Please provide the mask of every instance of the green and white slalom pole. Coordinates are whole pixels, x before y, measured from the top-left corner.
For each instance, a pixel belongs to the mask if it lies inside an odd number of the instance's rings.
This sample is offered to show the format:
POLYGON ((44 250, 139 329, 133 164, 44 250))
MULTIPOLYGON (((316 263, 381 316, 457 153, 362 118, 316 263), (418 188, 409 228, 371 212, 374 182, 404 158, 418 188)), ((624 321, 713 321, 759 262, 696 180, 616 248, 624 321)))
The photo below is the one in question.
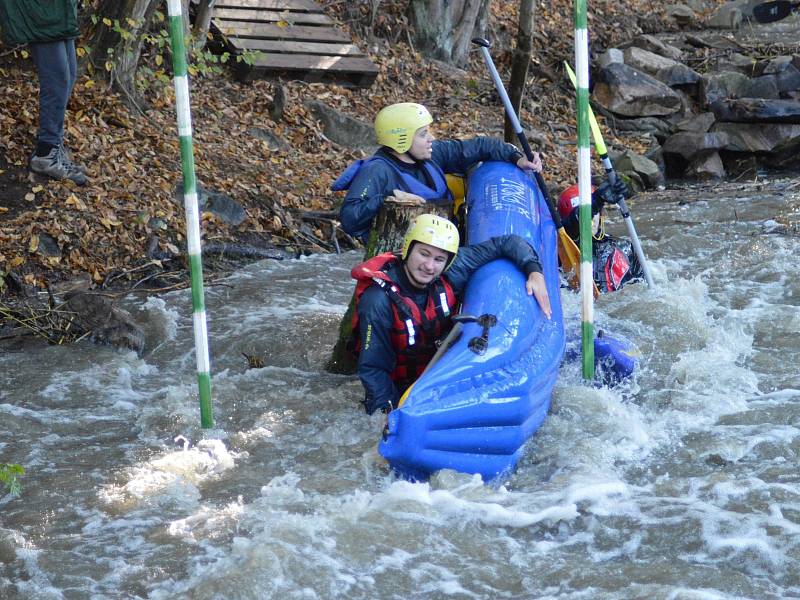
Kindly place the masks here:
POLYGON ((181 0, 167 0, 173 64, 177 119, 182 167, 185 213, 192 296, 194 333, 202 428, 209 429, 213 427, 210 368, 207 325, 204 301, 204 292, 198 204, 192 137, 192 130, 186 57, 181 0))
POLYGON ((582 346, 582 373, 585 380, 593 380, 595 375, 594 354, 594 336, 593 327, 594 309, 592 256, 591 173, 589 107, 589 80, 587 10, 587 0, 574 0, 574 11, 575 60, 577 75, 577 84, 576 88, 578 116, 577 125, 578 151, 578 181, 580 208, 579 215, 581 261, 580 272, 580 281, 582 304, 582 324, 581 328, 582 346))
MULTIPOLYGON (((636 255, 642 267, 647 284, 651 289, 655 285, 630 213, 624 198, 620 197, 618 201, 618 206, 622 215, 636 255)), ((613 186, 618 176, 609 157, 605 143, 594 113, 589 106, 589 119, 595 145, 595 150, 600 158, 610 183, 613 186)), ((565 63, 566 69, 574 87, 577 85, 575 75, 569 64, 565 63)))

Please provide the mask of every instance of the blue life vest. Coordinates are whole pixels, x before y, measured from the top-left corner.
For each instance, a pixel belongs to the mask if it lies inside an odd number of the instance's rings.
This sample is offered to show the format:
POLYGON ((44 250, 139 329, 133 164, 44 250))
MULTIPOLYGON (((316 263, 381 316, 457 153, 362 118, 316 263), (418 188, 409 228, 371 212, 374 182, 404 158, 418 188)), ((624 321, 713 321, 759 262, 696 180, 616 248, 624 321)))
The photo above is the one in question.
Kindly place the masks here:
POLYGON ((393 160, 376 154, 367 159, 360 159, 349 166, 330 187, 334 191, 342 191, 348 189, 359 172, 364 167, 374 161, 380 161, 390 166, 398 176, 407 192, 418 195, 427 201, 453 201, 451 193, 447 186, 445 174, 435 162, 429 160, 423 161, 422 165, 430 179, 435 184, 435 188, 429 187, 399 167, 393 160))

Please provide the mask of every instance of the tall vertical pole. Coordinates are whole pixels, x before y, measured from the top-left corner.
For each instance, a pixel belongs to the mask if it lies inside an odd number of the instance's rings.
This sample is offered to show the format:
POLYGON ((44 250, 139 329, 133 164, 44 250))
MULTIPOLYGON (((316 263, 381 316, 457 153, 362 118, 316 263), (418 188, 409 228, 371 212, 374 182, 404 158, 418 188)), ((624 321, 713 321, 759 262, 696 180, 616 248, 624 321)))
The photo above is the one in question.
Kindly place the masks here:
POLYGON ((198 203, 193 152, 191 115, 181 0, 167 0, 173 64, 177 119, 183 178, 183 187, 192 296, 193 320, 201 419, 201 428, 208 429, 213 427, 210 368, 207 325, 205 308, 198 203))
POLYGON ((594 361, 593 303, 594 299, 593 291, 591 189, 589 98, 589 85, 587 0, 575 0, 574 7, 575 62, 577 74, 577 99, 578 117, 577 126, 578 148, 578 180, 580 207, 579 219, 581 260, 580 275, 582 306, 582 371, 584 379, 593 379, 595 374, 594 361))

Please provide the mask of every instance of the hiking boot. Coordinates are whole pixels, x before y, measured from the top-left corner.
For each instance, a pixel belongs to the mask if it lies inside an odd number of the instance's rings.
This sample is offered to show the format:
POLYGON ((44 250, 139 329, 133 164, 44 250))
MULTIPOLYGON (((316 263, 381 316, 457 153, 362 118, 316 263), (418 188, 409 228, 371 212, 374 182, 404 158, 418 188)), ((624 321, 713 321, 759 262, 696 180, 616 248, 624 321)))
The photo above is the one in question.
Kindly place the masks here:
POLYGON ((56 179, 68 179, 79 185, 85 185, 88 181, 86 175, 79 170, 73 163, 64 161, 59 147, 53 147, 49 153, 45 156, 35 156, 30 159, 29 169, 35 173, 47 176, 56 179))
POLYGON ((57 147, 60 152, 62 163, 67 166, 71 166, 85 175, 88 171, 87 166, 73 162, 72 159, 71 154, 63 144, 57 147))

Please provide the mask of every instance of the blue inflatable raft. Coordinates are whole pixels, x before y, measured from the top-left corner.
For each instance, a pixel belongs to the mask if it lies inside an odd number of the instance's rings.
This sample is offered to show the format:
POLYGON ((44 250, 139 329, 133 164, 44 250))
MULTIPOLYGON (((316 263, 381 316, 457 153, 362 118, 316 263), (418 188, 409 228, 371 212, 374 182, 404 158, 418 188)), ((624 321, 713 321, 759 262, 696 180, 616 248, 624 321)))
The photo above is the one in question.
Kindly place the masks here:
POLYGON ((462 324, 461 337, 414 385, 402 406, 388 415, 387 429, 378 449, 398 474, 411 479, 425 480, 435 471, 446 468, 480 475, 488 482, 515 469, 526 441, 537 431, 547 414, 566 343, 561 303, 555 226, 535 181, 510 163, 489 162, 476 169, 469 177, 466 198, 468 208, 467 243, 472 244, 512 232, 526 239, 537 252, 542 263, 553 312, 551 321, 544 316, 534 298, 526 295, 524 275, 508 260, 496 260, 477 271, 467 287, 461 313, 482 318, 462 324))

